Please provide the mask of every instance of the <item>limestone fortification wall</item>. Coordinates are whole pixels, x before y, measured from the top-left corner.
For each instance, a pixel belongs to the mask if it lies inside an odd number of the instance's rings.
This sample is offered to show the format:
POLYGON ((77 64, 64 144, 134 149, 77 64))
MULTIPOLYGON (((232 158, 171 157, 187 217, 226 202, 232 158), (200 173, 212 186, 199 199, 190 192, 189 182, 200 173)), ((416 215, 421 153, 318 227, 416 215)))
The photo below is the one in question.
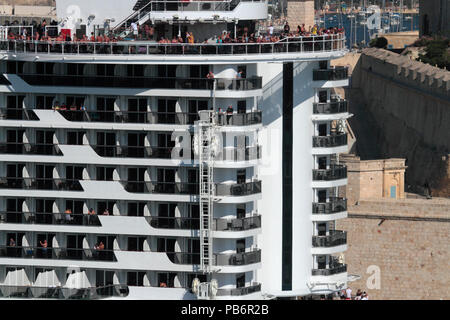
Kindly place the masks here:
POLYGON ((345 253, 345 262, 348 266, 349 274, 361 275, 361 280, 348 283, 354 293, 358 289, 368 292, 370 300, 379 299, 410 299, 414 300, 429 299, 450 299, 450 199, 435 199, 431 200, 407 199, 398 200, 382 199, 380 200, 360 200, 357 206, 351 206, 348 211, 348 218, 336 221, 336 229, 348 231, 348 249, 345 253), (373 287, 370 277, 375 274, 368 267, 375 266, 379 267, 380 288, 373 287))
POLYGON ((433 195, 450 197, 450 72, 411 59, 382 49, 370 48, 364 50, 352 73, 351 88, 357 90, 363 98, 362 105, 352 106, 356 108, 365 108, 375 121, 376 131, 365 134, 373 134, 381 153, 379 158, 405 158, 408 169, 406 173, 406 181, 415 191, 426 183, 431 187, 433 195))
POLYGON ((310 27, 314 26, 314 14, 315 16, 314 7, 314 0, 287 0, 287 20, 290 27, 291 31, 296 31, 298 26, 304 24, 307 29, 310 27))
POLYGON ((381 76, 389 78, 392 81, 396 81, 403 85, 417 89, 426 91, 426 93, 439 95, 441 97, 450 100, 450 72, 415 60, 411 60, 409 57, 400 55, 383 49, 369 48, 363 51, 360 68, 364 70, 369 70, 381 76))

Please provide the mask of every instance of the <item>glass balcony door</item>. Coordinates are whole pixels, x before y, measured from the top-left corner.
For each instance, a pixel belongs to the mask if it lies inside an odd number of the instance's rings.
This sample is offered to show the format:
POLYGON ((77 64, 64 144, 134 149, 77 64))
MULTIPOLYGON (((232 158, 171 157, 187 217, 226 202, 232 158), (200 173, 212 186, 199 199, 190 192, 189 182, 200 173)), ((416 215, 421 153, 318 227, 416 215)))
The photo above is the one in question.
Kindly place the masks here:
POLYGON ((132 99, 128 99, 128 121, 132 123, 146 123, 147 121, 147 99, 145 98, 138 99, 134 98, 132 99))
POLYGON ((9 154, 22 154, 24 150, 23 145, 23 137, 25 130, 7 130, 7 139, 6 152, 9 154))
POLYGON ((25 200, 26 199, 20 198, 10 198, 6 199, 6 222, 11 223, 22 223, 23 219, 23 204, 25 200))
POLYGON ((36 199, 35 201, 36 215, 36 223, 41 224, 51 224, 53 219, 53 206, 55 202, 55 200, 51 199, 36 199))

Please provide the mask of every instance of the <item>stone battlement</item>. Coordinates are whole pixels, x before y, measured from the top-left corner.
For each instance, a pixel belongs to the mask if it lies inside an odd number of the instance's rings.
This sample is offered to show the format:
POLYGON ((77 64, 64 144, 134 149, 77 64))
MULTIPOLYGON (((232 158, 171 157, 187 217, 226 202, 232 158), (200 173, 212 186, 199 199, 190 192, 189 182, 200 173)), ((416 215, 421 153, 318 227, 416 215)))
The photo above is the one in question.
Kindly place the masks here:
POLYGON ((445 198, 421 199, 393 199, 385 198, 383 199, 361 199, 354 205, 349 206, 348 211, 350 213, 362 213, 370 215, 407 217, 422 218, 450 219, 450 200, 445 198))
POLYGON ((383 49, 373 48, 368 48, 363 50, 361 58, 361 67, 378 75, 383 76, 407 86, 426 91, 432 94, 437 94, 450 99, 450 71, 445 70, 411 59, 407 56, 400 55, 383 49))

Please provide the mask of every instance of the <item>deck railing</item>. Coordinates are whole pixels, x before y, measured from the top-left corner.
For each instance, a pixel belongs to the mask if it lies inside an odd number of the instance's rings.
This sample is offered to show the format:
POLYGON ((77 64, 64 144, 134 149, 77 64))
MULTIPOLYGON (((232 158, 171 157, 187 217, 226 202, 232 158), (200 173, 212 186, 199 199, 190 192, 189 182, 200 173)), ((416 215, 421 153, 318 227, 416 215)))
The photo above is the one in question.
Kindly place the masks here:
POLYGON ((309 36, 293 37, 284 39, 277 42, 247 43, 197 43, 193 44, 183 43, 171 44, 173 43, 158 43, 146 41, 122 41, 105 43, 93 42, 69 42, 26 40, 0 40, 0 51, 17 54, 25 53, 34 54, 69 55, 81 55, 85 54, 90 55, 238 55, 261 54, 300 53, 312 53, 341 51, 345 49, 345 34, 329 34, 331 35, 309 36))
POLYGON ((34 299, 68 299, 87 300, 98 299, 115 296, 118 297, 124 297, 128 295, 129 290, 127 285, 110 285, 98 287, 80 288, 73 288, 57 286, 52 286, 46 287, 29 285, 31 286, 15 285, 0 285, 0 298, 11 298, 15 299, 18 298, 23 299, 27 298, 34 299))

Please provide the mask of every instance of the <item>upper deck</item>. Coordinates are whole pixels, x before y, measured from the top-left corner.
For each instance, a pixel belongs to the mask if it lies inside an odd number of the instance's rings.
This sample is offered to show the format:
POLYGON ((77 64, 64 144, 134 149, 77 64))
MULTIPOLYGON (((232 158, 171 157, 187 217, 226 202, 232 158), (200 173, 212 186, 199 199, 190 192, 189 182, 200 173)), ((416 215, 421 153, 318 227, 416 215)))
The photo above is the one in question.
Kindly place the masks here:
POLYGON ((0 55, 9 59, 15 59, 25 61, 71 61, 115 63, 149 63, 156 64, 161 63, 168 64, 183 61, 193 63, 203 63, 207 61, 211 63, 224 64, 232 62, 254 63, 259 62, 274 62, 333 59, 345 55, 345 34, 327 34, 329 35, 291 37, 275 42, 247 43, 158 43, 150 41, 140 41, 94 42, 75 42, 8 40, 0 40, 0 55))

